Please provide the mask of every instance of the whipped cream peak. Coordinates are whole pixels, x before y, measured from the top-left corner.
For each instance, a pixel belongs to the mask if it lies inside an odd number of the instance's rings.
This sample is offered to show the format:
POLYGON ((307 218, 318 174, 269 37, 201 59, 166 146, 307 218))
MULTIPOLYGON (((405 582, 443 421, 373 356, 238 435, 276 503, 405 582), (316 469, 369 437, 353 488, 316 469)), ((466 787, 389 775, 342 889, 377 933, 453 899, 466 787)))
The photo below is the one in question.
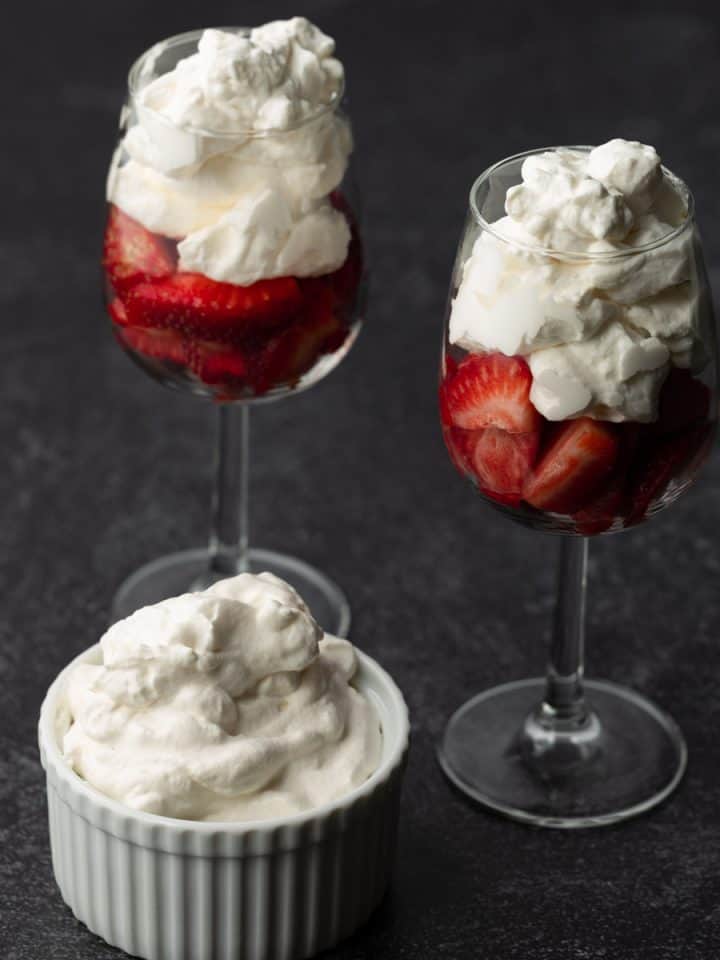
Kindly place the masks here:
POLYGON ((509 239, 531 247, 536 245, 556 254, 621 254, 647 242, 639 230, 649 214, 661 228, 654 240, 670 234, 688 217, 688 192, 681 182, 662 168, 660 157, 652 146, 617 138, 591 150, 563 148, 532 154, 525 159, 521 169, 522 183, 507 189, 505 208, 514 230, 502 233, 509 239))
POLYGON ((245 820, 287 815, 336 799, 364 781, 379 764, 383 736, 373 706, 350 684, 357 666, 354 648, 347 641, 324 635, 301 598, 289 585, 270 574, 244 574, 215 584, 206 591, 176 597, 142 609, 111 627, 100 641, 101 664, 80 664, 70 676, 66 697, 72 723, 63 740, 64 755, 76 771, 102 792, 135 808, 163 815, 190 819, 245 820))
POLYGON ((636 214, 645 213, 652 206, 654 193, 663 177, 660 158, 654 147, 635 141, 628 141, 616 138, 592 150, 587 156, 587 175, 620 194, 629 208, 636 214))
POLYGON ((543 246, 551 249, 572 251, 585 248, 594 241, 607 239, 618 241, 626 237, 633 224, 633 215, 621 194, 608 188, 600 181, 588 175, 586 158, 577 151, 561 150, 553 152, 532 155, 524 161, 522 169, 523 183, 507 190, 505 206, 507 214, 543 246))
POLYGON ((245 32, 229 32, 216 29, 206 29, 199 39, 197 52, 179 61, 174 70, 149 81, 136 94, 137 103, 181 129, 205 131, 217 135, 236 135, 288 130, 319 114, 338 99, 342 92, 344 77, 343 65, 332 56, 335 42, 302 16, 285 21, 275 21, 245 32))
POLYGON ((522 182, 506 191, 505 215, 479 234, 463 267, 460 286, 451 308, 449 340, 472 352, 527 356, 533 379, 531 402, 549 421, 584 416, 613 421, 651 421, 657 418, 659 391, 671 365, 694 367, 703 362, 701 300, 693 263, 695 236, 689 194, 683 183, 663 167, 655 148, 633 141, 616 139, 590 150, 563 148, 529 155, 521 165, 522 182))
MULTIPOLYGON (((237 697, 263 677, 275 673, 305 669, 317 656, 322 632, 303 602, 291 587, 269 573, 254 577, 244 573, 233 580, 223 581, 202 593, 182 595, 141 609, 110 627, 100 641, 104 664, 111 668, 132 668, 146 661, 173 669, 185 665, 192 672, 218 669, 229 692, 237 697), (273 636, 273 644, 266 642, 269 634, 273 636)), ((137 696, 139 688, 133 684, 132 695, 137 696)))

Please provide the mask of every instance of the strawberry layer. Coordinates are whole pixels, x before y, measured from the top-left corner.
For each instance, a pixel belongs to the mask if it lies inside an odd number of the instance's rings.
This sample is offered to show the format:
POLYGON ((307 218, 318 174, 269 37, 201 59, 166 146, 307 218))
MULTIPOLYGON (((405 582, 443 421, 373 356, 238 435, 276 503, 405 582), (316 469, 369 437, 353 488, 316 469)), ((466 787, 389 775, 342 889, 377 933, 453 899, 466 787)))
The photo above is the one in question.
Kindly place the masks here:
POLYGON ((666 504, 693 479, 711 444, 715 426, 709 388, 684 369, 672 368, 661 391, 659 417, 653 424, 609 423, 583 418, 553 423, 538 415, 531 430, 526 366, 521 358, 504 358, 500 367, 496 356, 469 354, 459 364, 449 356, 440 390, 440 409, 445 442, 455 467, 473 481, 483 495, 495 503, 510 508, 527 523, 561 531, 592 535, 637 524, 666 504))
POLYGON ((216 282, 202 275, 178 272, 175 245, 168 239, 150 233, 115 207, 110 208, 105 238, 103 263, 107 280, 108 308, 119 341, 153 373, 179 382, 198 381, 219 401, 231 401, 281 388, 292 388, 325 355, 339 351, 350 334, 363 267, 360 239, 351 214, 342 196, 332 200, 348 219, 353 235, 347 259, 337 271, 317 278, 284 277, 261 281, 246 287, 216 282))

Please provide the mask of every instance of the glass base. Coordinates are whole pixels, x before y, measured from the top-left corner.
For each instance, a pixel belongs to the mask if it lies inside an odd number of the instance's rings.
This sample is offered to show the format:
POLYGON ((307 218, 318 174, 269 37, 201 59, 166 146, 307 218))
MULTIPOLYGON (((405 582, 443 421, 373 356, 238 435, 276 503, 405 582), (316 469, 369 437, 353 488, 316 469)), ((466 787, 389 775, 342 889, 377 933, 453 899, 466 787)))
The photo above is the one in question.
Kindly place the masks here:
MULTIPOLYGON (((203 548, 179 552, 161 557, 141 567, 122 583, 114 598, 112 608, 112 622, 122 619, 141 607, 188 591, 200 589, 212 582, 208 575, 209 551, 203 548)), ((343 637, 347 636, 351 620, 349 603, 340 588, 321 572, 301 560, 269 550, 249 549, 249 570, 254 573, 271 572, 290 583, 307 603, 315 618, 327 633, 343 637)))
POLYGON ((646 699, 628 689, 607 682, 587 681, 585 687, 589 719, 571 733, 555 734, 539 722, 538 707, 545 695, 545 680, 537 678, 511 683, 485 691, 464 704, 450 719, 438 750, 440 763, 447 776, 460 790, 486 807, 511 818, 540 826, 570 828, 607 825, 641 814, 663 801, 678 786, 687 765, 687 749, 681 733, 674 721, 646 699))

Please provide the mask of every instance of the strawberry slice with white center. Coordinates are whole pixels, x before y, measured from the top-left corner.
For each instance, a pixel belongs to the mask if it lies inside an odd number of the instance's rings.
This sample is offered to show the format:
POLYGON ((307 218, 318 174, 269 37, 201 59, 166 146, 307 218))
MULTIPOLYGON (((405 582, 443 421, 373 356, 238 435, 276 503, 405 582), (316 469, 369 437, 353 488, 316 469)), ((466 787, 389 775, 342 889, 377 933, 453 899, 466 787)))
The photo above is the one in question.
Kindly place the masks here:
POLYGON ((162 238, 151 233, 140 224, 111 204, 104 239, 103 265, 113 287, 117 293, 123 294, 140 282, 164 278, 172 274, 175 268, 175 260, 168 243, 162 238))
POLYGON ((538 431, 526 433, 512 433, 494 427, 490 427, 476 433, 469 447, 471 469, 477 478, 482 491, 488 496, 506 503, 515 501, 519 503, 524 486, 532 470, 539 447, 540 435, 538 431))
POLYGON ((157 330, 126 327, 115 331, 117 337, 133 351, 142 355, 147 358, 180 365, 185 365, 187 361, 187 344, 185 336, 173 330, 157 330))
POLYGON ((557 431, 535 469, 525 483, 522 494, 525 501, 538 509, 565 514, 571 514, 580 509, 598 493, 611 474, 619 453, 619 443, 616 430, 609 424, 586 417, 564 422, 557 431))
POLYGON ((128 294, 125 303, 130 324, 144 327, 171 328, 209 340, 241 338, 258 330, 273 329, 293 319, 302 303, 302 295, 297 281, 291 277, 261 280, 247 287, 216 281, 199 274, 189 273, 178 273, 157 282, 137 284, 128 294))
POLYGON ((497 428, 512 433, 534 433, 540 426, 540 416, 530 401, 530 390, 532 383, 532 375, 526 362, 521 357, 508 357, 502 354, 477 355, 472 353, 463 359, 454 375, 446 380, 443 386, 441 404, 443 418, 453 425, 465 429, 497 428))

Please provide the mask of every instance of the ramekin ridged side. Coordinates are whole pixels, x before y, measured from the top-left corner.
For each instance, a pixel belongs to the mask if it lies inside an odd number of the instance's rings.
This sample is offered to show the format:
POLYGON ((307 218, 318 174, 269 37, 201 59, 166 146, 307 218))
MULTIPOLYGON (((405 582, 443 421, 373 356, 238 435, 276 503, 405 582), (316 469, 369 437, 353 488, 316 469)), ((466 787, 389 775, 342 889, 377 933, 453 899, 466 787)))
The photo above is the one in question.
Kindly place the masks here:
POLYGON ((337 802, 288 818, 246 823, 201 823, 149 815, 111 800, 76 775, 62 757, 58 739, 63 726, 63 691, 69 671, 80 661, 98 661, 98 647, 91 648, 70 664, 51 685, 42 707, 39 728, 40 757, 46 773, 50 839, 54 874, 63 898, 78 919, 108 943, 148 960, 301 960, 336 944, 361 926, 381 900, 391 875, 409 728, 405 699, 387 673, 372 659, 360 653, 356 686, 373 701, 383 727, 383 756, 379 767, 367 782, 337 802))

